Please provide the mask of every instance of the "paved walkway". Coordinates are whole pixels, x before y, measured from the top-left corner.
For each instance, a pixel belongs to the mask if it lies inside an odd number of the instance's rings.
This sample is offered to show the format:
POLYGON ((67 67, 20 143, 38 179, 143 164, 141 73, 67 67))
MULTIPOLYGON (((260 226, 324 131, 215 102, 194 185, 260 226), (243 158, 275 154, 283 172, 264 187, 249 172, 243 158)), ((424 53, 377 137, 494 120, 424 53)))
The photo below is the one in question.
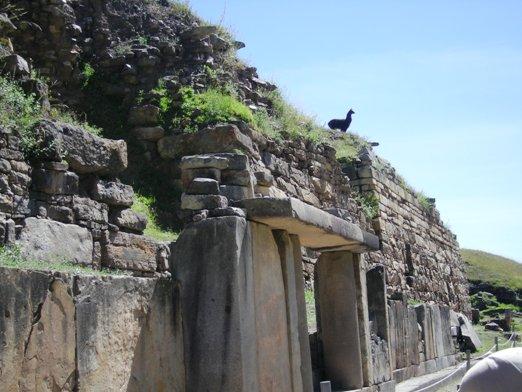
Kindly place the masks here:
MULTIPOLYGON (((459 363, 458 365, 444 369, 434 373, 427 374, 422 376, 409 379, 403 382, 396 385, 396 392, 412 392, 432 384, 442 379, 451 373, 461 365, 459 363)), ((461 376, 454 380, 449 380, 438 388, 437 388, 432 391, 445 392, 452 392, 457 390, 457 386, 462 376, 461 376)))

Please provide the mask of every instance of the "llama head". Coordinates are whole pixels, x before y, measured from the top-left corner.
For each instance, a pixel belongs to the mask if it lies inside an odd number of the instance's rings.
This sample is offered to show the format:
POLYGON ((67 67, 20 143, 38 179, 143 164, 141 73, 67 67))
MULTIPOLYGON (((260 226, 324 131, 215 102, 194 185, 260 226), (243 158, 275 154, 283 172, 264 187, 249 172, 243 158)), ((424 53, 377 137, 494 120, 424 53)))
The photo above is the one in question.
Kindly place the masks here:
POLYGON ((355 113, 351 107, 348 112, 348 116, 349 116, 355 113))

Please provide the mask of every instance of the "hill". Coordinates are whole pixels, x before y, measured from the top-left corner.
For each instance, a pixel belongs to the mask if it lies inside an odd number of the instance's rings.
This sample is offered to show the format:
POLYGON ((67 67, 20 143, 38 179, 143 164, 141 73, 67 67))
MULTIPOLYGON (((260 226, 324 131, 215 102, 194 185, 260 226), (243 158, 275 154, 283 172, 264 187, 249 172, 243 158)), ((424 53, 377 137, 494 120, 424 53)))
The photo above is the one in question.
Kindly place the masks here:
POLYGON ((462 257, 467 266, 467 274, 469 282, 483 282, 495 287, 502 287, 509 288, 516 291, 522 291, 522 264, 510 259, 478 250, 462 249, 461 251, 462 257))

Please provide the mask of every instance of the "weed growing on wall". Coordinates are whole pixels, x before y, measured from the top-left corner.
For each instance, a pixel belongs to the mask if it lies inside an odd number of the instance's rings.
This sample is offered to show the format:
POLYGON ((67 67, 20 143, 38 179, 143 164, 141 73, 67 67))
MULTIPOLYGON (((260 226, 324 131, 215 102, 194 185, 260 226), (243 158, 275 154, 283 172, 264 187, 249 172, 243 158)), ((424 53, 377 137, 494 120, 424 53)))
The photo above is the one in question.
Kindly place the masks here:
POLYGON ((82 71, 82 75, 84 80, 83 83, 83 88, 87 88, 89 84, 92 80, 95 75, 95 70, 90 63, 85 63, 83 66, 82 71))
POLYGON ((379 202, 377 196, 373 193, 366 193, 364 194, 357 194, 354 198, 358 203, 361 207, 363 212, 368 219, 373 219, 378 217, 379 211, 379 202))

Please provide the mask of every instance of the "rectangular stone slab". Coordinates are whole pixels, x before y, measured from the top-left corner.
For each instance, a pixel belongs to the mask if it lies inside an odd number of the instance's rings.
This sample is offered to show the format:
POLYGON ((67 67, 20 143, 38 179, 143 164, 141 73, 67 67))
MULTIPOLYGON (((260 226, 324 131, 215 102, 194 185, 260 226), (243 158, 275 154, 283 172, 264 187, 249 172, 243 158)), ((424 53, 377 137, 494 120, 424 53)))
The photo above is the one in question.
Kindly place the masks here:
POLYGON ((323 252, 346 250, 356 253, 363 253, 379 249, 379 240, 377 236, 364 231, 357 225, 344 220, 313 206, 306 204, 295 198, 254 198, 240 201, 238 205, 246 210, 248 219, 265 224, 273 228, 285 230, 291 234, 298 235, 303 246, 323 252))

